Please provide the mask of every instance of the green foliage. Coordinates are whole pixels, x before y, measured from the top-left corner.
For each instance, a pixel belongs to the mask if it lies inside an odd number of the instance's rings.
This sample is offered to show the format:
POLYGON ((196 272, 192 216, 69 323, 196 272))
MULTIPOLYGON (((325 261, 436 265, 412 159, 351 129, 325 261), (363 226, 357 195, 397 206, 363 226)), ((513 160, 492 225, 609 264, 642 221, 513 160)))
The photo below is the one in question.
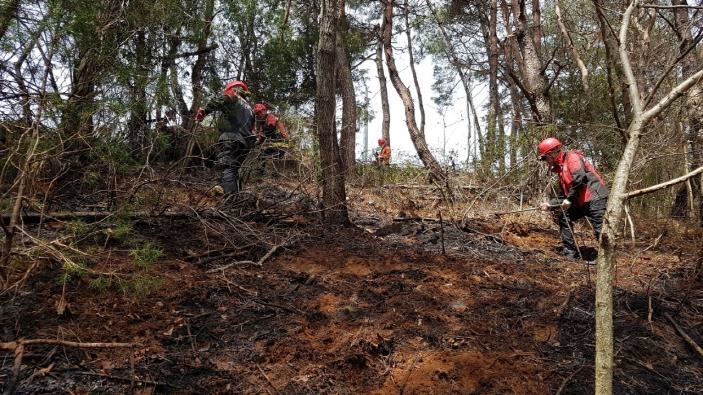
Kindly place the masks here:
POLYGON ((99 276, 99 277, 89 280, 88 284, 90 288, 99 292, 104 292, 110 288, 113 284, 112 277, 108 276, 99 276))
POLYGON ((145 274, 136 274, 128 281, 120 281, 119 286, 123 293, 133 295, 140 299, 142 299, 148 296, 154 292, 160 289, 163 283, 163 279, 145 274))
POLYGON ((115 138, 105 137, 100 139, 96 139, 95 144, 90 152, 92 160, 98 163, 111 166, 119 172, 125 172, 132 166, 136 164, 129 152, 123 140, 115 138))
POLYGON ((14 203, 14 199, 10 198, 6 198, 2 197, 1 199, 0 197, 0 211, 4 212, 9 211, 12 207, 14 203))
POLYGON ((89 230, 89 226, 83 221, 78 219, 76 220, 68 221, 66 224, 66 229, 74 235, 74 237, 78 237, 83 236, 87 234, 89 230))
POLYGON ((122 240, 126 239, 131 236, 133 230, 133 226, 131 222, 119 221, 116 225, 113 233, 114 237, 118 239, 118 240, 122 240))
POLYGON ((149 243, 147 243, 137 249, 130 250, 130 255, 132 258, 135 266, 142 270, 148 270, 150 266, 163 256, 163 251, 155 247, 149 243))
POLYGON ((171 134, 160 132, 162 131, 157 131, 154 135, 153 142, 157 155, 164 155, 168 151, 174 148, 174 144, 175 144, 173 136, 171 134))
POLYGON ((86 272, 86 268, 82 265, 72 260, 67 260, 63 263, 61 272, 59 276, 59 282, 62 284, 68 283, 75 278, 79 278, 83 276, 86 272))

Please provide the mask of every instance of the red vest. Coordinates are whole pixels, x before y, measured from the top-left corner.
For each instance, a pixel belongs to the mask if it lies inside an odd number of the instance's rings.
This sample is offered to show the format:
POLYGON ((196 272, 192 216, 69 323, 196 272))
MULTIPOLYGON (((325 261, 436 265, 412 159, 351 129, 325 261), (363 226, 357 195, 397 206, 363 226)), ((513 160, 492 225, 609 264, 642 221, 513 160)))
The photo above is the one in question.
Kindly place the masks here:
POLYGON ((577 151, 567 151, 559 154, 556 159, 555 164, 551 170, 558 175, 561 188, 566 198, 570 200, 576 207, 582 207, 585 203, 598 198, 603 198, 608 196, 608 190, 606 185, 602 178, 593 165, 586 161, 582 154, 577 151))

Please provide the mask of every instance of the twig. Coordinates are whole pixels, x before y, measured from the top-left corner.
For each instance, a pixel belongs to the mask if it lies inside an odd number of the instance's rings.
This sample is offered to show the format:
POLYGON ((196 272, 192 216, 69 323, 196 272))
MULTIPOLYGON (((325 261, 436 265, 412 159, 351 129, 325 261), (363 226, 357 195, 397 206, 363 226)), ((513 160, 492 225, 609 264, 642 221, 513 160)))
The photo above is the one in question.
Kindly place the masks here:
POLYGON ((444 223, 442 219, 442 214, 440 210, 439 215, 440 225, 440 229, 442 253, 444 255, 446 255, 445 243, 444 232, 444 223))
POLYGON ((182 387, 176 386, 172 384, 164 382, 155 381, 138 379, 134 380, 127 378, 117 376, 98 373, 88 372, 75 372, 75 374, 80 375, 87 376, 91 376, 119 381, 126 382, 131 382, 133 381, 137 383, 149 385, 153 385, 159 387, 165 387, 177 389, 182 389, 182 387))
POLYGON ((251 264, 255 266, 261 267, 266 260, 270 257, 280 248, 291 243, 289 242, 282 244, 273 246, 265 255, 256 262, 250 260, 238 261, 206 271, 208 274, 226 270, 235 265, 251 264))
POLYGON ((703 357, 703 349, 684 331, 668 313, 664 313, 664 315, 672 324, 677 331, 684 339, 699 355, 699 356, 703 357))
POLYGON ((254 298, 250 299, 256 303, 266 306, 278 308, 292 313, 296 313, 304 315, 306 315, 306 313, 300 310, 290 307, 288 307, 272 303, 266 302, 262 300, 254 298))
POLYGON ((259 294, 255 291, 252 291, 241 286, 235 283, 228 279, 229 278, 224 277, 225 281, 227 284, 235 287, 251 295, 256 296, 259 294))
POLYGON ((277 388, 272 382, 260 366, 260 365, 257 364, 257 367, 260 372, 269 384, 275 391, 276 393, 280 393, 280 392, 277 388))
POLYGON ((408 370, 408 372, 399 391, 399 394, 402 395, 404 392, 405 387, 416 364, 419 359, 420 355, 416 354, 411 365, 408 370))
POLYGON ((579 372, 583 369, 583 365, 573 372, 563 380, 560 386, 556 392, 555 395, 559 395, 566 386, 569 381, 579 372))

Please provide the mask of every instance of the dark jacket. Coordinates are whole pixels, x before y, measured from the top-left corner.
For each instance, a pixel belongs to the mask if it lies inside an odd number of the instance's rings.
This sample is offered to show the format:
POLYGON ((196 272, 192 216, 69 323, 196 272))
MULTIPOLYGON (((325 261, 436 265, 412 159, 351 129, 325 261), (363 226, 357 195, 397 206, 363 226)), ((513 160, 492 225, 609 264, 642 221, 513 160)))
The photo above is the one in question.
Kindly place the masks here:
POLYGON ((205 115, 214 111, 220 112, 216 122, 216 127, 221 134, 228 133, 232 133, 240 135, 244 138, 248 138, 253 136, 254 120, 253 110, 247 101, 238 95, 229 96, 223 95, 213 99, 204 107, 205 115))

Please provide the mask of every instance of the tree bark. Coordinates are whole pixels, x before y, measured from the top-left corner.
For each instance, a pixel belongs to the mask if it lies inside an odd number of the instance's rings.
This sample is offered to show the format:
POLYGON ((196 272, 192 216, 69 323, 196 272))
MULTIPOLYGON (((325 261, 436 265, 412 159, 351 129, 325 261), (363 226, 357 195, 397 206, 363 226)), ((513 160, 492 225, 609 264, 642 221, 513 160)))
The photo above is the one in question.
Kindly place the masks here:
MULTIPOLYGON (((342 120, 340 138, 340 153, 343 169, 345 176, 350 177, 354 174, 356 159, 355 150, 356 144, 357 122, 357 105, 351 70, 351 66, 342 34, 339 30, 336 33, 336 70, 338 85, 338 90, 342 100, 342 120)), ((342 16, 342 25, 346 25, 346 17, 342 16)))
POLYGON ((320 154, 322 177, 322 194, 323 216, 326 223, 330 224, 345 225, 349 223, 345 191, 345 182, 336 134, 335 121, 336 100, 335 99, 336 29, 339 19, 339 11, 344 5, 344 0, 321 0, 320 27, 316 58, 316 91, 315 116, 320 154))
POLYGON ((486 133, 483 148, 481 155, 484 171, 488 172, 497 161, 503 162, 500 158, 499 135, 503 132, 502 121, 502 109, 500 99, 498 83, 499 51, 497 32, 497 0, 490 0, 487 4, 487 9, 485 13, 487 17, 482 19, 483 23, 481 25, 486 45, 486 53, 488 61, 488 85, 489 99, 487 117, 486 133))
POLYGON ((523 77, 523 83, 527 92, 526 96, 531 108, 533 121, 537 124, 547 124, 553 121, 551 103, 548 92, 549 84, 543 72, 544 64, 541 58, 541 23, 539 19, 539 0, 532 0, 532 23, 528 23, 525 1, 513 1, 512 6, 513 21, 518 48, 521 55, 520 70, 523 77))
POLYGON ((384 13, 382 27, 382 34, 389 75, 394 87, 403 101, 407 124, 409 133, 419 157, 428 171, 431 180, 440 181, 444 181, 446 177, 438 163, 430 151, 423 136, 421 135, 415 120, 415 112, 414 103, 409 90, 401 80, 395 64, 391 40, 392 36, 393 4, 394 0, 386 0, 384 9, 384 13))

